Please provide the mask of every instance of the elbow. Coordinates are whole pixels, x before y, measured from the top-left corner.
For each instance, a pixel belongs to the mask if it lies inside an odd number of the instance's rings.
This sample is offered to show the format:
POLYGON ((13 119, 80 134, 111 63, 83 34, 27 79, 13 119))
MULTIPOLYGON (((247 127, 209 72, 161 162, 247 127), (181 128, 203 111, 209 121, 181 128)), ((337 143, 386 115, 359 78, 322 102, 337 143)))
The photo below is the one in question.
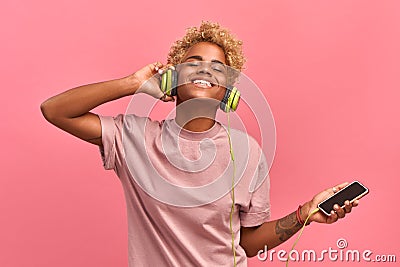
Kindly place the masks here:
POLYGON ((245 252, 247 257, 250 258, 254 257, 254 256, 258 255, 259 251, 259 249, 250 242, 241 242, 240 244, 242 248, 243 248, 245 252))
POLYGON ((40 108, 42 114, 47 121, 49 117, 49 108, 47 102, 48 101, 43 101, 45 102, 41 103, 40 108))
POLYGON ((42 114, 46 120, 50 122, 54 121, 54 112, 52 108, 50 102, 49 104, 49 100, 47 100, 42 103, 41 102, 40 109, 42 114))
POLYGON ((251 258, 258 255, 258 251, 254 249, 248 249, 244 248, 246 255, 248 258, 251 258))
POLYGON ((265 243, 260 240, 259 239, 256 230, 260 227, 258 226, 254 227, 241 227, 240 245, 244 250, 248 258, 251 258, 258 255, 260 250, 260 247, 264 245, 264 244, 265 243))

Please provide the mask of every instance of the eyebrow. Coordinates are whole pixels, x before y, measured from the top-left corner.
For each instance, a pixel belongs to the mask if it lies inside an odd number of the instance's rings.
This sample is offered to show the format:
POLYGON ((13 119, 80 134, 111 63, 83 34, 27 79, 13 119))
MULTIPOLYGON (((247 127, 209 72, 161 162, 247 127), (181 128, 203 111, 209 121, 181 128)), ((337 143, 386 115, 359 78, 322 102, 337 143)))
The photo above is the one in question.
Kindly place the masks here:
MULTIPOLYGON (((189 60, 190 59, 196 59, 202 61, 204 61, 202 57, 198 55, 196 55, 188 57, 185 61, 189 60)), ((218 63, 224 65, 225 65, 224 63, 218 60, 214 59, 210 61, 214 63, 218 63)))

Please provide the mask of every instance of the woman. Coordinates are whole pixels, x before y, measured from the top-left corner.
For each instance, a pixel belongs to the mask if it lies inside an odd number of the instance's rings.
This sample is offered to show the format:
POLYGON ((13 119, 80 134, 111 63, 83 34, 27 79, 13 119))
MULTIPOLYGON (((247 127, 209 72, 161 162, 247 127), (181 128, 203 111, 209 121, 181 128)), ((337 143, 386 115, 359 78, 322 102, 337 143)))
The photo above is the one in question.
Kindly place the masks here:
MULTIPOLYGON (((247 257, 253 257, 266 246, 272 248, 287 240, 301 228, 309 215, 316 209, 318 203, 346 185, 345 183, 323 191, 288 215, 278 220, 269 221, 269 179, 266 164, 261 150, 255 141, 239 131, 233 131, 230 136, 228 130, 215 120, 215 114, 227 90, 229 82, 228 67, 240 72, 244 63, 241 43, 227 30, 215 23, 203 22, 199 28, 190 28, 182 39, 175 42, 168 55, 168 66, 177 65, 180 83, 174 96, 167 95, 161 89, 157 74, 166 70, 166 66, 158 62, 147 66, 124 78, 77 87, 46 100, 41 106, 43 114, 48 121, 72 135, 100 147, 105 168, 114 170, 120 179, 124 189, 127 204, 129 244, 129 266, 247 266, 247 257), (89 111, 104 103, 139 93, 147 94, 166 102, 177 100, 176 118, 159 122, 133 115, 120 115, 114 118, 94 114, 89 111), (220 195, 213 187, 206 191, 184 191, 193 188, 203 188, 214 183, 217 177, 231 177, 232 166, 237 167, 236 173, 238 177, 233 177, 234 187, 220 195), (249 191, 254 175, 260 183, 249 191), (243 138, 247 140, 246 152, 240 148, 243 138), (244 158, 247 164, 244 168, 240 163, 244 158), (157 188, 160 181, 168 181, 157 188), (236 158, 230 153, 236 150, 236 158)), ((343 217, 359 203, 346 201, 344 209, 336 205, 330 217, 318 212, 310 216, 309 222, 332 223, 343 217)))

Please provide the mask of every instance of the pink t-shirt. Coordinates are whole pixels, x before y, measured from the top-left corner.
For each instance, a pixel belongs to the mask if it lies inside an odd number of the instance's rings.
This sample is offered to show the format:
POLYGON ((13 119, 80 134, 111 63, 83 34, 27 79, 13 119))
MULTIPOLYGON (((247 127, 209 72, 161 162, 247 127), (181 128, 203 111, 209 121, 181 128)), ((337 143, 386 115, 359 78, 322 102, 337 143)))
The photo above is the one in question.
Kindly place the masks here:
POLYGON ((124 191, 127 205, 129 266, 233 266, 232 238, 230 228, 230 214, 232 203, 231 187, 234 180, 235 209, 232 217, 237 266, 247 266, 247 258, 244 250, 239 244, 241 226, 248 227, 260 225, 269 219, 270 213, 268 168, 263 154, 257 142, 245 133, 232 129, 230 134, 234 156, 234 164, 231 159, 227 129, 217 122, 210 130, 201 133, 188 131, 179 127, 175 120, 168 120, 160 122, 133 115, 119 115, 114 118, 100 115, 103 147, 101 153, 105 169, 113 169, 121 181, 124 191))

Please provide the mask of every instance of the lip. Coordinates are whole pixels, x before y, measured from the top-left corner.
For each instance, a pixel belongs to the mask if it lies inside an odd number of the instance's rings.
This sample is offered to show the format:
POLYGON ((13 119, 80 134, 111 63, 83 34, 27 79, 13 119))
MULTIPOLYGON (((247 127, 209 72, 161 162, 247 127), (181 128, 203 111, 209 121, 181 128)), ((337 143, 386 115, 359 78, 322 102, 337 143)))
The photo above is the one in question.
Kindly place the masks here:
POLYGON ((216 85, 218 85, 218 82, 213 79, 209 77, 199 76, 194 76, 189 79, 190 83, 192 83, 196 80, 203 80, 209 82, 213 88, 216 85))

